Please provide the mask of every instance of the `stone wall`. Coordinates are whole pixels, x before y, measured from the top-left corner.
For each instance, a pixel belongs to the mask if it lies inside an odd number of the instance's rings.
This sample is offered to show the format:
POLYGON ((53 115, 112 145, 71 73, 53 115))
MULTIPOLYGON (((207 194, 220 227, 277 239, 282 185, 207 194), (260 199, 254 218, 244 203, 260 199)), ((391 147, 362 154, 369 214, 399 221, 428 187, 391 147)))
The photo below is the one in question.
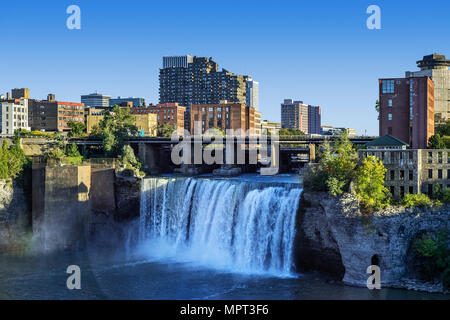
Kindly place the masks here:
POLYGON ((417 275, 413 273, 410 267, 411 262, 412 242, 421 234, 429 231, 450 230, 450 209, 447 205, 437 209, 407 209, 399 207, 391 208, 378 212, 369 217, 360 214, 358 201, 349 195, 336 200, 325 193, 305 192, 302 197, 301 209, 298 218, 296 246, 296 252, 297 264, 300 270, 316 269, 329 272, 347 284, 359 286, 365 286, 369 276, 366 272, 367 267, 373 264, 379 264, 381 271, 381 278, 382 286, 413 288, 422 288, 428 291, 442 291, 442 287, 438 285, 418 285, 417 275))

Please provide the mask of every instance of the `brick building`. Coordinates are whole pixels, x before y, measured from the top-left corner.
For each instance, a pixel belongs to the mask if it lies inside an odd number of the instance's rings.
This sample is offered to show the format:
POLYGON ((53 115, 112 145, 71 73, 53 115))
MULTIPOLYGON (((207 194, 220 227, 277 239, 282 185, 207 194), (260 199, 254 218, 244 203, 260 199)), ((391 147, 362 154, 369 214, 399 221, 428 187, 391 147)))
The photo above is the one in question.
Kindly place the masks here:
POLYGON ((246 132, 251 129, 255 135, 255 109, 247 106, 241 103, 228 103, 227 101, 223 101, 218 104, 193 104, 191 107, 190 119, 191 125, 191 134, 194 134, 194 124, 200 125, 202 133, 211 128, 219 128, 225 131, 229 129, 237 130, 240 129, 246 132))
POLYGON ((430 78, 426 77, 412 77, 408 78, 401 78, 379 79, 379 100, 380 104, 379 125, 379 132, 380 136, 389 135, 406 142, 414 149, 423 149, 427 147, 429 138, 434 134, 434 85, 430 78))
POLYGON ((321 110, 320 106, 315 106, 304 104, 303 101, 295 101, 291 99, 285 99, 281 106, 281 124, 282 128, 289 129, 294 129, 299 130, 306 134, 321 134, 321 110))
POLYGON ((155 114, 157 117, 157 121, 158 127, 166 123, 176 126, 177 129, 182 130, 184 129, 184 125, 186 108, 181 106, 177 103, 163 103, 155 106, 151 105, 147 107, 135 107, 131 108, 131 113, 136 115, 141 114, 155 114))
POLYGON ((32 130, 53 131, 66 131, 70 130, 68 125, 69 121, 85 123, 84 110, 84 103, 56 101, 55 95, 49 94, 46 100, 39 100, 29 99, 29 113, 30 123, 32 130))

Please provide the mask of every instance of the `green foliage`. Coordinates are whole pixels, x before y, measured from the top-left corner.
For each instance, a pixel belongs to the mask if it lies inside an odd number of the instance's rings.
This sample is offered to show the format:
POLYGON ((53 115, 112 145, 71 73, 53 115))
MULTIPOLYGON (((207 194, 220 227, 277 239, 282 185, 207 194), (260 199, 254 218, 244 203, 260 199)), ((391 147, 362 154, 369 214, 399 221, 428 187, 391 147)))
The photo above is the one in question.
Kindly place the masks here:
POLYGON ((84 123, 79 122, 69 121, 68 123, 68 127, 71 129, 68 134, 69 137, 73 137, 77 138, 78 137, 83 137, 87 134, 84 133, 86 129, 86 127, 84 123))
POLYGON ((73 143, 71 144, 66 146, 66 150, 65 154, 69 157, 80 157, 81 155, 75 143, 73 143))
POLYGON ((128 169, 131 169, 135 168, 139 170, 142 166, 141 162, 136 158, 134 151, 131 146, 127 145, 126 144, 123 148, 122 153, 120 157, 120 161, 123 166, 128 169))
POLYGON ((443 283, 443 288, 446 290, 450 290, 450 267, 448 267, 443 273, 441 279, 442 285, 443 283))
POLYGON ((361 206, 364 211, 370 212, 374 210, 383 208, 389 205, 390 200, 389 191, 384 185, 385 179, 386 169, 381 161, 377 158, 373 156, 370 156, 364 160, 362 164, 357 170, 356 175, 356 195, 360 202, 361 206))
POLYGON ((63 149, 59 147, 55 147, 53 148, 47 152, 45 156, 47 160, 48 159, 57 160, 61 160, 65 155, 65 153, 63 149))
POLYGON ((405 206, 406 207, 425 207, 430 206, 434 203, 433 202, 426 194, 405 194, 405 195, 401 201, 401 204, 405 206))
POLYGON ((347 190, 349 185, 355 174, 355 169, 357 165, 357 155, 353 146, 348 137, 347 133, 343 132, 332 147, 327 141, 324 144, 318 155, 319 162, 319 166, 305 175, 304 179, 305 189, 311 187, 316 191, 327 191, 334 196, 338 196, 347 190), (322 186, 318 185, 322 179, 322 186))
MULTIPOLYGON (((448 272, 447 270, 450 266, 450 251, 447 246, 448 238, 448 231, 443 230, 436 233, 426 233, 420 238, 415 241, 414 246, 416 254, 421 258, 421 272, 427 279, 434 279, 441 275, 444 271, 448 272)), ((448 275, 446 275, 445 281, 448 281, 448 275)))
POLYGON ((442 201, 445 203, 450 204, 450 188, 444 188, 443 192, 442 201))
POLYGON ((444 142, 447 149, 450 149, 450 136, 444 136, 442 137, 444 142))
POLYGON ((118 157, 122 155, 123 148, 125 145, 125 139, 130 136, 135 136, 138 132, 137 128, 134 123, 135 119, 131 113, 129 108, 121 108, 117 106, 113 108, 112 112, 106 111, 103 119, 99 122, 98 126, 95 126, 91 135, 103 139, 102 146, 106 156, 111 157, 118 157))
POLYGON ((301 131, 297 129, 288 129, 282 128, 284 129, 280 129, 278 133, 280 137, 281 136, 303 136, 306 134, 301 131))
POLYGON ((157 133, 158 137, 171 137, 173 132, 176 130, 176 126, 169 123, 165 123, 163 124, 158 126, 157 129, 157 133))
POLYGON ((446 145, 443 139, 439 133, 437 133, 430 137, 429 142, 429 148, 434 149, 445 149, 446 147, 446 145))
POLYGON ((19 139, 14 139, 14 144, 8 147, 8 142, 4 139, 2 147, 0 151, 0 179, 13 179, 19 177, 25 168, 30 165, 30 159, 26 157, 23 151, 20 147, 19 139))
POLYGON ((450 120, 446 120, 448 121, 444 124, 443 124, 436 126, 435 131, 435 133, 440 135, 441 136, 450 136, 450 120))

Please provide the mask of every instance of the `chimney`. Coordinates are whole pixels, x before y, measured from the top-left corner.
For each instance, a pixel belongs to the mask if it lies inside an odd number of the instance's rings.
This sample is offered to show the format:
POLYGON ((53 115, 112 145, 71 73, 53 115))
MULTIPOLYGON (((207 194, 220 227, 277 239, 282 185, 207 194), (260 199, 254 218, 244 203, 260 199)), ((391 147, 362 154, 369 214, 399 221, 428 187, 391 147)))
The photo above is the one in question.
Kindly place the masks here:
POLYGON ((53 94, 48 94, 47 99, 47 101, 51 102, 55 102, 55 95, 53 94))

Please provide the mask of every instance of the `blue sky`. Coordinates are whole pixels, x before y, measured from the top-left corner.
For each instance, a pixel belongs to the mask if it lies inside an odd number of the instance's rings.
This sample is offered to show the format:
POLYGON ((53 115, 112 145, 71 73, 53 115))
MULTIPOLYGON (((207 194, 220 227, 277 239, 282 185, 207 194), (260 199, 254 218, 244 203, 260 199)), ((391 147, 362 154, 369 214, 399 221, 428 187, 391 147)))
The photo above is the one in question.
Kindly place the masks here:
POLYGON ((402 77, 407 70, 416 70, 416 62, 424 55, 436 52, 450 56, 450 0, 423 1, 404 0, 374 1, 357 0, 275 1, 256 0, 238 1, 173 0, 169 1, 48 0, 30 1, 3 1, 0 23, 0 92, 4 93, 14 87, 29 87, 33 98, 43 98, 51 91, 60 100, 79 102, 81 95, 96 91, 114 96, 142 96, 149 102, 158 103, 158 70, 161 66, 163 55, 180 55, 189 54, 211 57, 222 67, 238 74, 249 74, 260 83, 260 107, 263 119, 280 120, 280 104, 284 98, 291 98, 322 107, 322 125, 353 127, 361 134, 378 134, 377 116, 373 107, 378 94, 377 79, 381 77, 402 77), (67 30, 66 25, 66 9, 71 3, 81 7, 81 30, 67 30), (369 30, 366 26, 366 8, 372 4, 380 6, 382 30, 369 30))

